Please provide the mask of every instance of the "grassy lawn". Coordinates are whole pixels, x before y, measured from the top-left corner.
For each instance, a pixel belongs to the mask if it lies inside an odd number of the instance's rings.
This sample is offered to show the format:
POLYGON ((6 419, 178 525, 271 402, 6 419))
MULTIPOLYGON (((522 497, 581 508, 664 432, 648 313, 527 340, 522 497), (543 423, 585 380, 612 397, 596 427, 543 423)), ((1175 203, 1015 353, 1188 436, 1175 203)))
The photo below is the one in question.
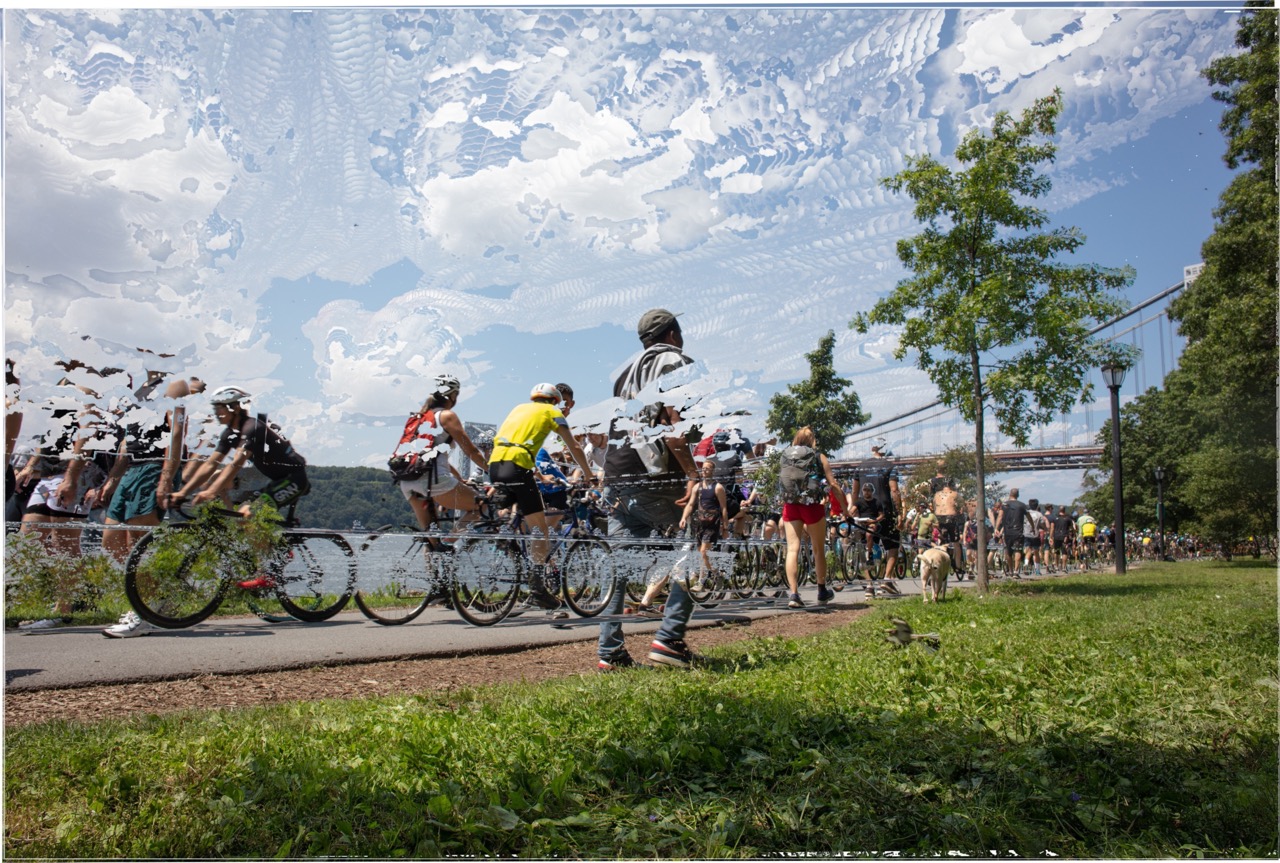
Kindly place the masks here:
POLYGON ((955 590, 943 606, 887 602, 853 625, 804 641, 769 639, 726 645, 695 673, 639 670, 532 686, 480 687, 461 694, 311 704, 130 719, 90 726, 51 723, 8 732, 5 741, 5 851, 7 857, 377 856, 501 855, 602 858, 693 858, 877 852, 1080 857, 1277 856, 1277 578, 1270 563, 1146 565, 1124 577, 1097 574, 1000 587, 986 598, 955 590), (893 615, 941 636, 941 651, 894 650, 882 637, 893 615))

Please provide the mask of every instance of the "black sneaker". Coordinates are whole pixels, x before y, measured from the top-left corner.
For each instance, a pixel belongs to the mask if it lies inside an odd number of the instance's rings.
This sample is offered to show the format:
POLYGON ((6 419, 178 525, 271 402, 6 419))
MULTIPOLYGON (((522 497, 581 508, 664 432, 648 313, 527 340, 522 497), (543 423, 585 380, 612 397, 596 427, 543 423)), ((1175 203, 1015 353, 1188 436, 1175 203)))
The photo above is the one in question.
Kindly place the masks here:
POLYGON ((791 593, 789 597, 788 608, 795 609, 801 609, 805 607, 805 604, 798 593, 791 593))
POLYGON ((820 605, 824 605, 834 599, 834 592, 825 585, 819 585, 817 593, 817 603, 820 605))
POLYGON ((527 602, 529 606, 535 607, 548 610, 554 610, 559 608, 561 603, 558 598, 542 589, 534 589, 531 587, 527 602))
POLYGON ((900 596, 901 593, 892 580, 883 580, 880 585, 880 588, 883 593, 889 596, 900 596))
POLYGON ((694 660, 694 656, 683 640, 667 642, 655 639, 651 645, 651 650, 648 657, 651 661, 665 665, 680 668, 689 668, 694 660))
POLYGON ((643 667, 632 658, 629 653, 624 650, 620 650, 611 655, 607 658, 599 658, 597 668, 598 672, 605 673, 621 669, 643 667))

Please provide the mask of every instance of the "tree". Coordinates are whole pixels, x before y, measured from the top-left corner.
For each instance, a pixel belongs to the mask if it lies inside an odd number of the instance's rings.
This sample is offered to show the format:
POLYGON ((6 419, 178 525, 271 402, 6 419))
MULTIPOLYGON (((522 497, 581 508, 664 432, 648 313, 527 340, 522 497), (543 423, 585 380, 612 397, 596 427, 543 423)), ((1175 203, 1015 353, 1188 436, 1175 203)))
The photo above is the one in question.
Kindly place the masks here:
POLYGON ((1249 8, 1240 17, 1237 44, 1244 52, 1214 61, 1202 73, 1217 88, 1212 96, 1227 105, 1220 126, 1227 138, 1226 164, 1240 170, 1220 197, 1213 233, 1201 247, 1205 268, 1171 305, 1170 314, 1188 341, 1179 365, 1189 384, 1184 397, 1206 433, 1191 443, 1179 463, 1180 493, 1196 514, 1197 528, 1225 542, 1249 531, 1274 531, 1277 516, 1275 427, 1277 404, 1277 239, 1280 208, 1276 186, 1277 114, 1277 11, 1271 8, 1249 8), (1239 506, 1253 513, 1251 518, 1232 512, 1239 506))
MULTIPOLYGON (((875 323, 902 327, 896 358, 916 351, 916 362, 938 388, 941 400, 975 425, 975 470, 978 488, 985 486, 984 414, 990 402, 1000 430, 1024 447, 1031 429, 1092 396, 1086 374, 1107 360, 1128 361, 1128 354, 1091 337, 1088 330, 1118 313, 1122 305, 1111 293, 1132 283, 1133 271, 1059 261, 1078 250, 1086 239, 1076 227, 1048 229, 1048 215, 1028 202, 1047 194, 1052 184, 1037 168, 1055 158, 1056 119, 1061 110, 1061 92, 1038 100, 1017 119, 999 111, 989 131, 974 130, 965 135, 954 156, 965 169, 953 171, 929 155, 907 158, 905 170, 881 182, 887 189, 908 194, 915 202, 914 215, 926 229, 896 245, 899 258, 912 274, 867 313, 859 313, 850 324, 863 333, 875 323)), ((978 589, 987 587, 986 558, 979 555, 978 589)), ((986 542, 985 527, 979 519, 979 542, 986 542)))
MULTIPOLYGON (((1151 388, 1121 409, 1123 500, 1126 525, 1136 528, 1157 528, 1159 521, 1157 503, 1160 496, 1154 474, 1157 467, 1165 468, 1166 476, 1163 486, 1166 532, 1177 532, 1191 516, 1175 480, 1180 474, 1180 461, 1208 431, 1190 410, 1187 399, 1188 383, 1185 376, 1176 371, 1165 380, 1165 390, 1151 388)), ((1109 419, 1095 438, 1103 450, 1097 467, 1087 471, 1081 502, 1093 513, 1111 513, 1114 501, 1111 474, 1111 423, 1109 419)))
POLYGON ((778 436, 780 445, 785 447, 801 427, 810 426, 815 434, 818 451, 831 454, 843 447, 848 428, 867 422, 870 417, 862 412, 859 397, 850 387, 850 381, 835 374, 833 359, 835 340, 834 331, 828 331, 814 351, 804 355, 810 364, 810 377, 806 381, 787 387, 787 393, 777 393, 770 399, 770 409, 766 422, 767 429, 778 436))
MULTIPOLYGON (((943 475, 953 480, 954 486, 964 500, 976 500, 978 487, 975 452, 971 445, 947 447, 938 457, 921 463, 902 481, 901 487, 909 491, 917 498, 928 497, 927 491, 930 481, 936 474, 940 461, 943 475), (922 494, 917 492, 922 484, 925 488, 922 494)), ((1002 495, 1004 490, 1002 486, 996 488, 990 477, 1000 470, 999 462, 989 455, 984 455, 984 474, 991 494, 1002 495)))

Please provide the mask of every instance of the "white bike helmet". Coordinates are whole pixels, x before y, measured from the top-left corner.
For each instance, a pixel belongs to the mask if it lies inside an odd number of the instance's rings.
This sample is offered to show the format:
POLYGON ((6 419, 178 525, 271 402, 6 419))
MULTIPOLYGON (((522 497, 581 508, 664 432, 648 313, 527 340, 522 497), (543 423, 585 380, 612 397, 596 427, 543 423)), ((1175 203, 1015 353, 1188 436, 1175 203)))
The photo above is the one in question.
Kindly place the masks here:
POLYGON ((443 397, 456 396, 460 391, 460 382, 455 376, 443 373, 435 376, 434 381, 434 387, 432 394, 443 397))
POLYGON ((552 383, 539 383, 531 390, 530 399, 535 400, 539 399, 551 401, 554 404, 558 404, 561 400, 561 394, 558 388, 552 383))
POLYGON ((224 386, 214 391, 210 397, 210 401, 212 405, 229 405, 247 401, 251 398, 251 394, 241 388, 233 386, 224 386))

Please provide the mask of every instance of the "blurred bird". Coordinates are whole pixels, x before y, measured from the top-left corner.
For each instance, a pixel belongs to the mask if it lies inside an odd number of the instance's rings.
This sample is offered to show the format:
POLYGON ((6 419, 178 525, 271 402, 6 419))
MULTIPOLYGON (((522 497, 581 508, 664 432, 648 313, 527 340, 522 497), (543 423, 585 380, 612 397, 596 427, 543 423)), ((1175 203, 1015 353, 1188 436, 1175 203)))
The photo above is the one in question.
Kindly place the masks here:
POLYGON ((921 641, 923 647, 931 652, 936 652, 940 646, 940 637, 939 633, 915 634, 908 622, 900 618, 890 618, 894 626, 887 630, 885 640, 890 643, 896 648, 903 648, 908 646, 914 641, 921 641))

